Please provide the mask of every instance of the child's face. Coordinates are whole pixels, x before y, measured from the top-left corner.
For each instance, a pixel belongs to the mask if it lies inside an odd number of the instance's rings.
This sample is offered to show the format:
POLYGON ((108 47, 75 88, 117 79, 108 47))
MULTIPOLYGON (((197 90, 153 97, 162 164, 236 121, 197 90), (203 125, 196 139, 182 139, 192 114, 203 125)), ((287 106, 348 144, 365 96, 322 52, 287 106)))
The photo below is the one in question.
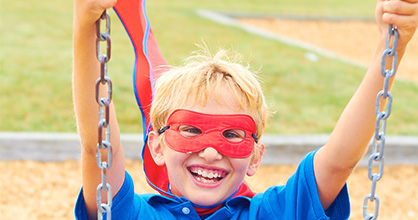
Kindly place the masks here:
MULTIPOLYGON (((223 201, 232 195, 239 187, 243 181, 246 174, 250 176, 255 174, 261 160, 261 156, 255 161, 251 161, 251 156, 239 159, 224 156, 212 147, 205 148, 205 149, 195 153, 182 153, 174 150, 169 147, 160 148, 159 156, 153 155, 154 159, 158 165, 165 165, 167 169, 172 193, 178 196, 185 197, 197 205, 206 206, 214 205, 223 201)), ((206 105, 204 107, 193 105, 187 105, 181 108, 198 112, 210 114, 249 114, 243 110, 237 110, 238 102, 231 96, 222 96, 220 104, 213 98, 209 98, 206 105)), ((156 146, 160 143, 158 137, 155 133, 150 136, 151 147, 156 146)), ((226 87, 223 94, 231 94, 226 87)), ((259 144, 263 149, 265 145, 259 144)))

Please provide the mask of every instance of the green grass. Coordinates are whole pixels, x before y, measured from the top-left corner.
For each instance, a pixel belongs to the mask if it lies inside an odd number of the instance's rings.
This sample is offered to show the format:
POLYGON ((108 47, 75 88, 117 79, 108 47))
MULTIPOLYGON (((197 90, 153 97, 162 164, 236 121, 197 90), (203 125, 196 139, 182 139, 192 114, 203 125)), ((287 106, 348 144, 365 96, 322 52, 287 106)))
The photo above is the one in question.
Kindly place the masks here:
MULTIPOLYGON (((238 0, 220 1, 174 1, 162 0, 156 1, 148 0, 147 10, 153 30, 163 54, 169 64, 177 65, 197 48, 193 45, 203 39, 213 48, 219 46, 236 49, 246 57, 250 57, 250 62, 256 69, 261 66, 264 91, 272 110, 277 112, 272 118, 267 129, 268 133, 292 134, 305 133, 330 133, 340 114, 359 83, 365 70, 342 62, 321 57, 318 62, 310 62, 304 58, 306 51, 247 33, 239 29, 221 25, 200 17, 195 13, 195 9, 205 9, 226 12, 252 13, 272 15, 310 15, 373 18, 375 1, 343 1, 327 0, 311 1, 307 0, 265 1, 238 0)), ((71 96, 72 34, 72 1, 20 1, 4 0, 0 8, 1 23, 0 68, 0 101, 3 105, 0 109, 0 131, 29 131, 72 132, 76 130, 71 96)), ((131 78, 134 59, 131 43, 116 16, 112 12, 112 58, 109 64, 109 69, 114 85, 114 99, 122 132, 141 132, 141 122, 140 115, 133 96, 131 78)), ((413 104, 418 94, 418 85, 410 82, 398 81, 393 88, 394 102, 393 113, 388 122, 388 134, 418 135, 418 106, 413 104)))

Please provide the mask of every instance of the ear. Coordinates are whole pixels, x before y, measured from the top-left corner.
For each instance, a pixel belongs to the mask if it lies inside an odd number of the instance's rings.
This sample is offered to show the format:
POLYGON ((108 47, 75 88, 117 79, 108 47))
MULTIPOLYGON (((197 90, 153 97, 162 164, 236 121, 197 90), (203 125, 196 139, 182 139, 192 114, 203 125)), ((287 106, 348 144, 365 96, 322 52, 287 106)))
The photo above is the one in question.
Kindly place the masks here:
POLYGON ((160 135, 156 132, 155 131, 151 131, 148 136, 148 145, 149 149, 154 161, 158 166, 162 166, 165 165, 164 155, 163 152, 163 148, 161 145, 161 139, 160 135))
POLYGON ((264 153, 265 149, 265 145, 264 144, 260 142, 261 143, 257 143, 258 152, 255 152, 259 154, 257 155, 253 155, 251 159, 251 162, 248 169, 246 174, 249 176, 253 176, 255 174, 259 167, 261 163, 262 157, 264 153))

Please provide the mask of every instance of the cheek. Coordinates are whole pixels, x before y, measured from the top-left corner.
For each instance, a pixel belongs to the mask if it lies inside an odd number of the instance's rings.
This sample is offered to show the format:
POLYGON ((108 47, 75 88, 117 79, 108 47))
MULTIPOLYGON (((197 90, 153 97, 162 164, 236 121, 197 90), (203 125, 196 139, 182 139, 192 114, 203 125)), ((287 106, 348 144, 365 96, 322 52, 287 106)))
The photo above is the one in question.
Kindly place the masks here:
POLYGON ((231 159, 234 161, 231 161, 232 165, 234 168, 234 169, 239 176, 245 176, 245 174, 246 174, 250 164, 250 158, 246 158, 244 159, 231 159))
POLYGON ((168 157, 165 159, 166 163, 165 164, 167 171, 169 179, 169 182, 174 185, 178 182, 184 178, 185 173, 185 169, 183 169, 183 164, 184 159, 181 157, 168 157))
POLYGON ((172 173, 176 173, 180 172, 182 164, 183 164, 187 157, 187 155, 171 150, 169 147, 165 146, 164 153, 164 159, 165 165, 169 174, 172 173))

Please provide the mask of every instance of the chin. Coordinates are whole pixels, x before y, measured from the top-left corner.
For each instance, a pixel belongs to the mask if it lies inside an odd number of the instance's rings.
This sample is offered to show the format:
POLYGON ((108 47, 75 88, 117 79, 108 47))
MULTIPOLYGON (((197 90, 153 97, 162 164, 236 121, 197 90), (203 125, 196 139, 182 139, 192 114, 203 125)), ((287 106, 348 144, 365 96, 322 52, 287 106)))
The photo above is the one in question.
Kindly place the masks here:
POLYGON ((231 195, 225 196, 218 196, 221 195, 225 195, 225 193, 213 191, 211 192, 212 191, 203 192, 201 191, 197 193, 194 193, 190 196, 187 198, 194 204, 200 206, 211 206, 218 205, 226 200, 231 195))

